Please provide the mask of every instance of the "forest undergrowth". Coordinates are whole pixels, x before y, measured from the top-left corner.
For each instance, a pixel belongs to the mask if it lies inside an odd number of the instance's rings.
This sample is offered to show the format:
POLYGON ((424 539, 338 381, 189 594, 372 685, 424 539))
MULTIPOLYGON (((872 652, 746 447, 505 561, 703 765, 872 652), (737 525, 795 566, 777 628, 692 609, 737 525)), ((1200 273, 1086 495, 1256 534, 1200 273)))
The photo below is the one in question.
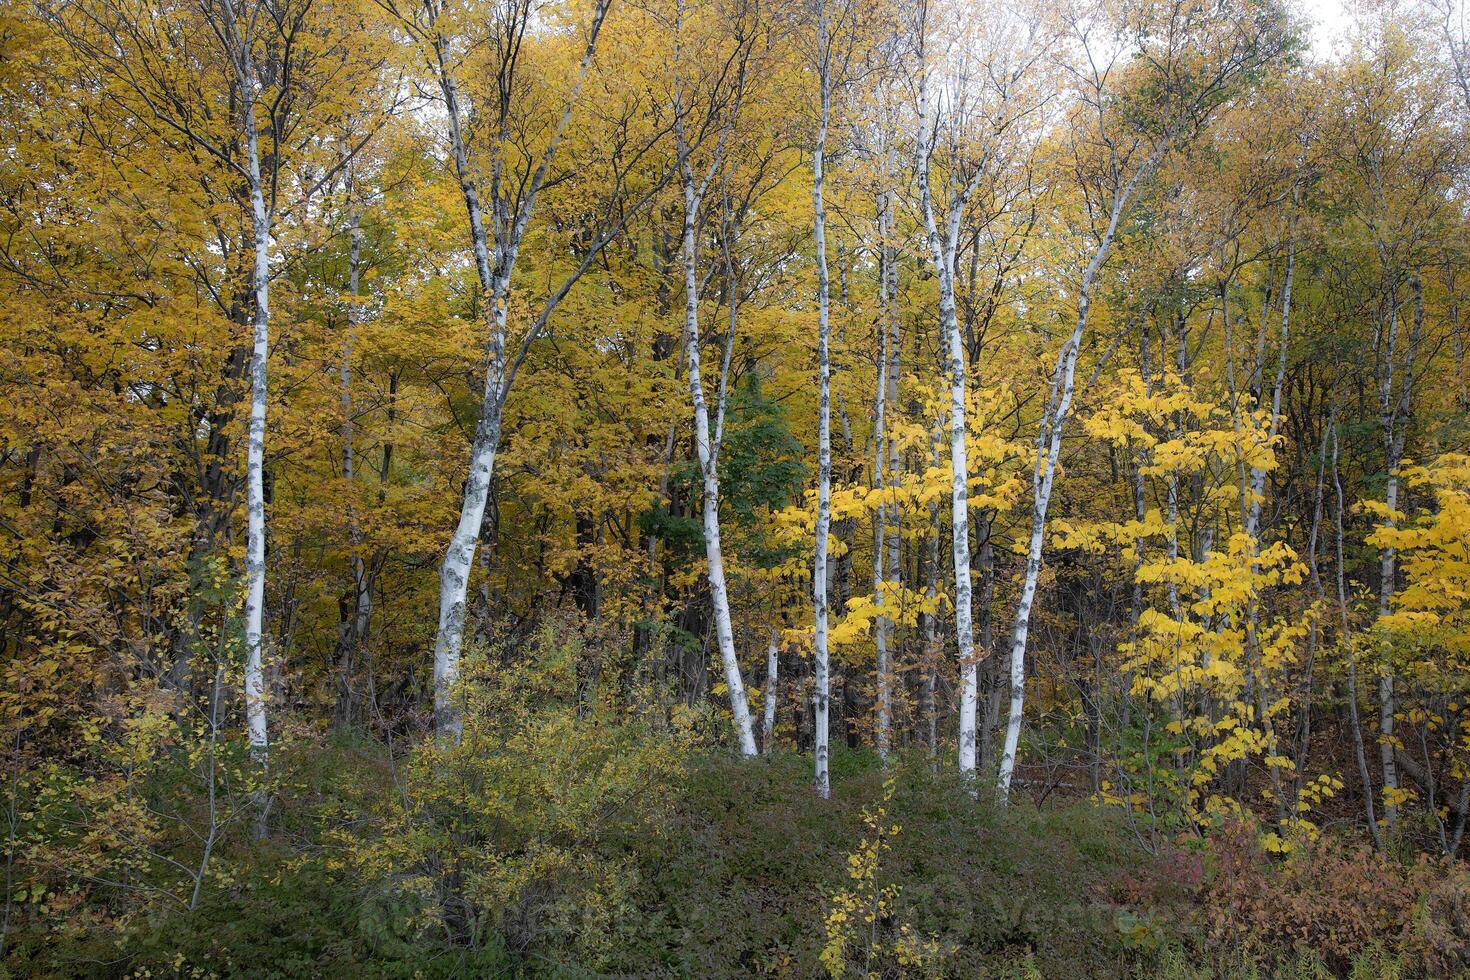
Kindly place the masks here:
POLYGON ((813 795, 809 759, 787 749, 744 760, 718 744, 728 722, 712 711, 588 684, 590 658, 582 642, 547 628, 513 656, 474 654, 464 685, 465 734, 457 746, 424 740, 407 749, 358 730, 304 734, 278 752, 268 840, 228 817, 199 880, 205 811, 252 810, 258 790, 221 779, 212 798, 187 763, 157 769, 127 793, 150 811, 176 814, 150 836, 99 841, 100 813, 45 794, 24 802, 35 839, 57 839, 85 818, 94 828, 73 845, 97 847, 90 875, 70 868, 71 889, 53 893, 38 883, 7 910, 8 950, 1 977, 191 977, 789 976, 966 977, 1312 977, 1459 976, 1470 967, 1470 876, 1461 863, 1413 855, 1411 848, 1375 851, 1352 834, 1326 831, 1309 844, 1273 854, 1250 812, 1193 833, 1147 832, 1129 809, 1053 788, 1040 806, 1021 795, 1001 804, 914 745, 881 762, 869 748, 840 749, 832 757, 832 798, 813 795))

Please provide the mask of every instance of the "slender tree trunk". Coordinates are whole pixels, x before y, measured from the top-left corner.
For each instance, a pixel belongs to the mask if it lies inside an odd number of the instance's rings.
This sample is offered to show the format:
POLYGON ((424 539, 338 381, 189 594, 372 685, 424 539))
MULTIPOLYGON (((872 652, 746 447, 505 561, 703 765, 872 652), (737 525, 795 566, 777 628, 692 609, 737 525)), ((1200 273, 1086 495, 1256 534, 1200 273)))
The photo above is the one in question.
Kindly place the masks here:
POLYGON ((968 464, 966 405, 967 384, 965 363, 951 283, 950 289, 941 284, 940 312, 942 321, 946 323, 950 366, 950 437, 952 554, 955 580, 955 608, 956 632, 960 653, 961 688, 959 726, 959 769, 963 775, 972 777, 976 766, 977 652, 974 644, 971 572, 969 545, 968 464))
MULTIPOLYGON (((350 560, 353 583, 353 604, 351 613, 342 626, 337 659, 339 678, 337 721, 344 726, 352 724, 353 708, 352 674, 355 658, 366 641, 372 610, 372 589, 367 564, 362 555, 363 535, 354 504, 349 501, 349 540, 352 551, 350 560)), ((360 321, 361 254, 363 238, 360 207, 354 200, 349 221, 350 239, 347 326, 339 372, 343 478, 350 491, 355 477, 355 429, 351 371, 356 329, 360 321)), ((350 169, 348 175, 348 196, 353 196, 354 187, 350 169)))
POLYGON ((1303 691, 1297 698, 1301 711, 1294 756, 1294 784, 1292 806, 1300 801, 1300 791, 1305 775, 1312 731, 1315 658, 1321 641, 1320 616, 1326 605, 1326 594, 1322 581, 1319 556, 1321 529, 1324 513, 1325 485, 1329 431, 1324 425, 1319 451, 1318 467, 1313 494, 1313 508, 1307 546, 1307 563, 1319 612, 1309 617, 1306 659, 1303 670, 1303 691))
MULTIPOLYGON (((938 612, 937 605, 940 556, 941 521, 939 504, 936 500, 929 505, 930 532, 925 563, 926 598, 928 606, 935 611, 925 614, 924 627, 923 701, 926 727, 926 746, 931 757, 937 757, 939 736, 937 685, 939 664, 942 658, 938 629, 938 612)), ((931 443, 931 465, 938 467, 940 460, 939 437, 942 423, 933 429, 931 443)))
POLYGON ((254 273, 257 308, 255 314, 251 377, 251 409, 247 451, 248 513, 246 569, 247 575, 247 595, 245 607, 246 663, 245 683, 249 738, 253 754, 263 763, 268 753, 266 705, 261 657, 262 652, 265 575, 265 512, 263 466, 267 400, 269 220, 258 184, 251 189, 256 228, 255 239, 256 258, 254 273))
MULTIPOLYGON (((1281 332, 1276 374, 1272 390, 1271 415, 1268 428, 1268 437, 1274 440, 1280 430, 1282 394, 1287 363, 1290 332, 1290 316, 1296 252, 1294 238, 1288 242, 1288 253, 1282 299, 1281 332)), ((1251 541, 1253 560, 1260 552, 1258 539, 1264 500, 1266 468, 1254 464, 1250 471, 1250 495, 1245 530, 1251 541)), ((1254 623, 1257 610, 1252 602, 1252 622, 1254 623)))
MULTIPOLYGON (((1146 539, 1141 535, 1134 540, 1132 576, 1132 591, 1129 615, 1129 639, 1136 645, 1139 637, 1139 626, 1145 603, 1144 583, 1140 575, 1145 559, 1146 539)), ((1151 457, 1151 450, 1143 444, 1132 457, 1132 492, 1135 518, 1142 527, 1147 515, 1147 489, 1145 471, 1151 457)), ((1142 318, 1140 328, 1140 374, 1146 397, 1152 397, 1153 391, 1150 352, 1150 339, 1147 318, 1142 318)), ((1121 680, 1122 696, 1122 728, 1127 729, 1130 717, 1130 703, 1131 679, 1126 672, 1121 680)), ((1161 363, 1163 359, 1163 339, 1161 335, 1161 363)), ((1172 520, 1178 515, 1170 515, 1172 520)))
MULTIPOLYGON (((243 96, 242 102, 254 243, 252 285, 255 299, 253 347, 251 365, 251 406, 248 430, 247 465, 247 511, 246 592, 244 618, 246 658, 244 680, 248 738, 252 757, 264 772, 269 766, 266 694, 262 658, 264 636, 263 621, 265 594, 266 524, 263 471, 267 404, 267 373, 269 338, 269 271, 272 216, 265 202, 258 143, 254 93, 256 79, 248 38, 242 34, 231 5, 231 27, 237 47, 243 96)), ((264 838, 268 829, 269 791, 264 785, 257 791, 255 837, 264 838)))
POLYGON ((1052 384, 1052 390, 1037 440, 1038 457, 1033 476, 1033 511, 1026 565, 1013 633, 1011 651, 1011 703, 997 786, 1003 799, 1007 796, 1015 768, 1024 706, 1025 682, 1024 664, 1030 617, 1040 572, 1046 519, 1066 418, 1074 392, 1076 362, 1079 355, 1096 278, 1110 250, 1120 220, 1136 186, 1156 166, 1166 145, 1163 141, 1124 186, 1117 188, 1107 227, 1083 275, 1078 295, 1078 311, 1074 329, 1061 351, 1052 384))
POLYGON ((831 441, 830 424, 831 405, 830 362, 829 278, 826 251, 824 192, 824 159, 831 93, 829 24, 826 0, 820 0, 817 49, 820 96, 819 124, 813 162, 813 190, 814 228, 818 285, 818 369, 820 394, 818 436, 818 491, 813 579, 814 621, 814 778, 817 794, 824 799, 830 796, 829 751, 830 671, 828 642, 828 538, 830 526, 831 441))
MULTIPOLYGON (((1250 672, 1256 687, 1255 712, 1257 725, 1267 732, 1269 753, 1278 750, 1274 723, 1267 713, 1268 695, 1259 639, 1260 595, 1253 589, 1249 598, 1246 619, 1246 645, 1250 672)), ((1273 441, 1279 432, 1281 399, 1288 354, 1291 302, 1295 263, 1295 239, 1290 237, 1282 298, 1281 331, 1267 437, 1273 441)), ((1253 582, 1259 578, 1260 533, 1267 471, 1263 466, 1252 464, 1242 490, 1243 502, 1242 522, 1251 556, 1251 570, 1253 582)), ((1264 366, 1264 355, 1271 291, 1268 285, 1256 350, 1253 381, 1258 397, 1264 366)), ((1281 790, 1280 767, 1270 766, 1270 774, 1278 805, 1284 808, 1287 802, 1281 790)), ((1233 367, 1231 371, 1232 409, 1237 436, 1240 430, 1240 412, 1235 398, 1233 367)), ((1225 321, 1228 339, 1228 316, 1225 321)), ((1282 820, 1288 816, 1283 808, 1282 820)), ((1294 189, 1293 205, 1297 197, 1294 189)))
MULTIPOLYGON (((888 360, 886 324, 880 319, 878 326, 877 378, 874 399, 874 431, 873 490, 878 499, 873 518, 873 547, 872 582, 877 613, 874 626, 875 666, 877 697, 875 748, 881 762, 886 763, 889 750, 889 669, 887 644, 890 624, 885 607, 885 508, 884 496, 887 459, 885 440, 885 420, 888 360)), ((880 305, 887 309, 887 293, 886 254, 880 245, 880 305)), ((880 200, 879 209, 880 238, 886 230, 884 205, 880 200)))
POLYGON ((1063 349, 1054 379, 1048 411, 1037 440, 1038 457, 1033 476, 1033 509, 1027 559, 1012 639, 1010 662, 1010 707, 998 778, 998 787, 1003 798, 1007 796, 1015 768, 1024 703, 1025 683, 1025 655, 1030 616, 1039 578, 1044 540, 1046 514, 1052 492, 1056 461, 1060 451, 1062 426, 1074 389, 1075 365, 1085 323, 1090 283, 1084 282, 1076 328, 1063 349))
MULTIPOLYGON (((710 593, 715 622, 716 639, 731 704, 733 720, 742 755, 749 757, 758 754, 747 698, 735 649, 721 544, 717 447, 711 444, 710 422, 702 386, 698 318, 699 284, 697 269, 697 220, 700 204, 700 192, 690 177, 684 181, 685 213, 683 236, 683 256, 686 297, 685 320, 688 383, 694 412, 694 438, 703 484, 702 518, 710 593)), ((723 418, 723 406, 718 414, 723 418)))
POLYGON ((767 673, 764 697, 761 740, 763 752, 768 755, 773 751, 773 736, 778 698, 779 654, 779 635, 777 630, 772 628, 769 633, 767 649, 767 673))
POLYGON ((993 538, 993 525, 994 513, 989 513, 977 523, 979 579, 976 616, 979 648, 985 654, 984 717, 978 724, 979 752, 979 765, 987 773, 994 772, 995 763, 995 738, 999 723, 1002 691, 1000 659, 992 656, 994 649, 993 618, 991 612, 994 597, 995 565, 993 538))
MULTIPOLYGON (((890 190, 885 201, 888 213, 887 232, 884 243, 888 258, 883 267, 887 278, 885 292, 887 299, 887 350, 888 360, 886 374, 887 389, 886 402, 889 412, 897 412, 899 405, 899 383, 901 364, 901 322, 898 289, 898 250, 891 239, 895 232, 894 203, 896 192, 890 190)), ((898 593, 903 583, 903 570, 901 550, 902 511, 895 498, 886 514, 887 552, 884 574, 891 593, 898 593)), ((899 441, 893 434, 892 418, 885 429, 888 454, 887 478, 891 481, 898 478, 902 463, 899 441)), ((880 709, 886 724, 891 724, 893 679, 891 665, 880 689, 880 709)), ((896 169, 896 154, 890 152, 890 174, 896 169)), ((902 642, 899 650, 890 652, 890 656, 902 656, 902 642)), ((893 624, 890 618, 889 632, 892 637, 893 624)))
POLYGON ((966 361, 958 319, 954 287, 954 269, 960 223, 974 182, 951 204, 944 236, 940 234, 930 187, 930 162, 932 143, 928 98, 928 75, 920 37, 917 174, 926 233, 939 284, 939 323, 948 362, 950 425, 952 556, 955 587, 953 601, 960 673, 960 695, 958 741, 958 768, 963 778, 972 779, 976 768, 977 654, 974 641, 969 536, 966 361))
MULTIPOLYGON (((1386 490, 1385 501, 1387 512, 1384 523, 1389 528, 1395 527, 1399 501, 1400 469, 1411 407, 1414 360, 1422 329, 1423 301, 1421 282, 1417 275, 1410 281, 1414 297, 1414 320, 1409 344, 1405 353, 1403 375, 1396 398, 1394 380, 1399 324, 1396 290, 1390 290, 1387 343, 1380 383, 1380 411, 1385 451, 1386 490)), ((1399 784, 1395 754, 1395 678, 1391 664, 1385 663, 1380 666, 1378 690, 1379 700, 1379 746, 1385 793, 1398 790, 1399 784)), ((1385 617, 1391 613, 1396 584, 1396 550, 1390 545, 1380 550, 1379 617, 1385 617)), ((1385 801, 1384 816, 1390 835, 1397 831, 1398 806, 1391 798, 1385 801)))
MULTIPOLYGON (((463 493, 460 516, 440 568, 440 603, 434 662, 435 732, 443 741, 458 742, 462 733, 462 718, 454 699, 459 676, 468 589, 500 438, 502 401, 501 382, 504 370, 507 309, 499 288, 502 281, 508 282, 509 267, 494 271, 479 192, 469 166, 468 149, 463 133, 457 84, 450 70, 443 40, 436 39, 440 89, 446 105, 451 139, 451 150, 466 210, 478 280, 490 313, 487 366, 479 419, 471 445, 470 462, 463 493)), ((513 263, 517 242, 496 243, 496 249, 513 263)))
MULTIPOLYGON (((500 439, 501 421, 500 372, 492 366, 488 371, 481 407, 481 416, 471 448, 469 472, 466 479, 460 517, 440 569, 440 605, 434 667, 435 705, 435 730, 441 739, 458 743, 462 733, 462 717, 454 694, 459 677, 468 588, 500 439)), ((505 316, 503 304, 497 303, 495 322, 503 327, 505 316)))
POLYGON ((1336 550, 1335 555, 1335 570, 1337 601, 1339 614, 1339 644, 1347 654, 1347 694, 1350 728, 1363 791, 1365 812, 1370 832, 1376 846, 1382 847, 1381 833, 1375 810, 1375 790, 1367 762, 1359 710, 1359 695, 1357 683, 1356 645, 1350 631, 1344 555, 1344 496, 1339 468, 1339 439, 1335 402, 1328 422, 1332 432, 1332 450, 1331 463, 1336 505, 1334 517, 1336 550))
MULTIPOLYGON (((452 68, 452 55, 436 18, 428 27, 435 72, 449 127, 450 149, 467 215, 478 282, 488 308, 489 336, 487 341, 485 381, 458 521, 440 568, 440 604, 434 660, 435 730, 441 741, 459 742, 463 722, 454 691, 459 678, 468 589, 501 436, 504 405, 514 373, 507 361, 507 326, 509 294, 514 268, 531 214, 588 71, 611 0, 596 0, 576 79, 554 133, 522 187, 518 207, 513 208, 510 195, 491 194, 496 228, 493 260, 478 186, 470 165, 459 89, 452 68)), ((554 307, 609 239, 604 234, 550 299, 528 335, 529 340, 545 322, 554 307)), ((501 163, 497 158, 492 175, 492 191, 502 184, 501 163)), ((500 66, 513 75, 513 63, 500 66)))
MULTIPOLYGON (((1380 379, 1380 421, 1385 447, 1385 465, 1386 479, 1385 500, 1389 513, 1384 523, 1390 528, 1394 526, 1393 511, 1397 509, 1398 475, 1393 455, 1394 445, 1394 421, 1392 396, 1395 352, 1398 327, 1397 297, 1391 294, 1390 301, 1387 351, 1380 379)), ((1379 724, 1378 746, 1385 796, 1384 819, 1389 835, 1396 833, 1398 808, 1391 795, 1398 787, 1397 769, 1393 743, 1395 715, 1394 698, 1394 680, 1390 665, 1384 663, 1379 666, 1378 692, 1379 724)), ((1394 588, 1396 557, 1393 547, 1385 547, 1380 552, 1379 617, 1385 616, 1390 612, 1394 588)))
POLYGON ((900 462, 897 441, 888 435, 886 413, 889 407, 898 408, 897 396, 900 338, 898 334, 896 252, 891 243, 893 232, 892 191, 885 189, 879 196, 880 305, 882 312, 878 326, 878 374, 875 395, 874 486, 880 495, 880 502, 875 511, 873 572, 875 599, 879 612, 875 625, 877 700, 876 748, 880 759, 886 761, 889 752, 892 709, 892 683, 889 644, 894 622, 884 607, 894 584, 899 581, 899 534, 901 519, 895 495, 886 495, 891 504, 883 501, 889 473, 898 474, 900 462))

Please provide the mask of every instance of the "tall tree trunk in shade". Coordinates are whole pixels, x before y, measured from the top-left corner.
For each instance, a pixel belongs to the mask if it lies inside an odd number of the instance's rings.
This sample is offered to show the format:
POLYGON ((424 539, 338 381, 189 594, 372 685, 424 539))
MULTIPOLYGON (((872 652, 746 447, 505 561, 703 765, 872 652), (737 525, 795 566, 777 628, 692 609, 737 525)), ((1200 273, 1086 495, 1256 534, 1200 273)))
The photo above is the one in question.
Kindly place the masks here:
MULTIPOLYGON (((356 444, 352 367, 357 328, 361 322, 361 278, 363 233, 361 225, 361 204, 355 197, 357 188, 350 167, 346 177, 346 188, 350 206, 349 227, 348 309, 346 315, 346 331, 338 374, 340 404, 341 408, 342 474, 350 493, 356 474, 356 444)), ((337 721, 344 726, 350 724, 354 713, 352 675, 357 658, 366 642, 372 611, 372 575, 362 553, 363 533, 354 504, 349 502, 348 520, 353 599, 351 608, 341 625, 336 659, 339 678, 337 721)))
MULTIPOLYGON (((1421 341, 1424 315, 1422 282, 1417 274, 1409 280, 1413 298, 1413 319, 1407 346, 1403 354, 1402 377, 1395 385, 1400 329, 1397 286, 1389 287, 1387 327, 1379 384, 1380 423, 1384 445, 1386 481, 1384 527, 1396 527, 1401 477, 1400 473, 1412 405, 1412 393, 1416 355, 1421 341)), ((1379 677, 1379 747, 1385 794, 1384 821, 1390 834, 1397 832, 1398 806, 1392 795, 1399 787, 1395 739, 1396 708, 1395 679, 1392 668, 1384 664, 1379 677)), ((1389 545, 1381 548, 1378 613, 1380 618, 1391 614, 1396 589, 1397 551, 1389 545)))

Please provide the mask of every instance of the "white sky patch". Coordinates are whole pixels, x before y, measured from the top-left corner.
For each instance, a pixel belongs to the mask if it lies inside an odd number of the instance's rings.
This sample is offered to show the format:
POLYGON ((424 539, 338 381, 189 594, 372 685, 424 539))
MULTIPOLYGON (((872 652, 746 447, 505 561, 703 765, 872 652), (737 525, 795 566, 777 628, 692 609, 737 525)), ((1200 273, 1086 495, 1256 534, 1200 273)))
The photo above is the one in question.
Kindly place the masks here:
POLYGON ((1351 31, 1353 16, 1349 7, 1350 0, 1298 0, 1299 6, 1311 24, 1309 33, 1310 51, 1313 58, 1323 60, 1331 57, 1340 45, 1344 44, 1351 31))

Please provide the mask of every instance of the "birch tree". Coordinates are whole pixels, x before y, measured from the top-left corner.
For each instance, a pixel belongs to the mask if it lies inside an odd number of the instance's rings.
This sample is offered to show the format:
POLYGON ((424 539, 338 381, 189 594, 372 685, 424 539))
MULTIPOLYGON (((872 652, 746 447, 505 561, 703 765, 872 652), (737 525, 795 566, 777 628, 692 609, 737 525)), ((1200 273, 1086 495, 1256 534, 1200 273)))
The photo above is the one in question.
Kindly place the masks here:
POLYGON ((893 681, 889 647, 894 621, 885 607, 891 596, 896 596, 900 583, 900 532, 902 516, 896 495, 884 496, 890 474, 896 479, 900 473, 901 460, 898 440, 888 430, 888 412, 898 410, 898 391, 901 360, 901 342, 897 292, 897 249, 892 241, 894 232, 893 191, 886 188, 878 197, 880 318, 878 325, 878 375, 875 387, 873 485, 880 498, 874 514, 873 583, 877 613, 874 629, 876 659, 877 707, 875 747, 880 759, 886 762, 890 750, 893 703, 893 681))
MULTIPOLYGON (((899 95, 886 77, 879 88, 880 106, 871 124, 874 145, 869 152, 878 161, 878 185, 875 195, 879 313, 877 327, 877 377, 874 393, 873 487, 879 501, 874 510, 873 585, 876 611, 874 630, 877 703, 875 746, 880 759, 886 761, 890 749, 893 708, 893 674, 889 646, 895 622, 887 607, 890 598, 901 594, 901 536, 902 512, 896 494, 886 492, 889 480, 899 478, 902 464, 900 440, 893 434, 889 414, 900 411, 899 389, 902 360, 901 300, 899 289, 900 232, 896 207, 901 193, 899 95)), ((897 61, 901 55, 895 50, 889 60, 897 61)))
POLYGON ((253 342, 250 372, 251 388, 247 460, 247 516, 246 589, 244 620, 246 657, 245 674, 245 698, 249 740, 253 757, 263 766, 267 763, 268 740, 262 654, 265 593, 265 530, 264 463, 266 426, 269 331, 270 256, 272 213, 267 206, 262 177, 255 107, 258 82, 252 47, 253 22, 243 22, 233 0, 221 0, 225 12, 219 24, 242 95, 241 109, 253 234, 252 288, 255 296, 253 342))
MULTIPOLYGON (((1397 283, 1391 284, 1378 314, 1381 342, 1378 377, 1378 403, 1386 473, 1383 523, 1391 532, 1399 520, 1401 471, 1412 403, 1415 360, 1423 333, 1424 312, 1422 283, 1416 274, 1407 283, 1413 296, 1412 323, 1406 343, 1402 343, 1397 283)), ((1390 834, 1397 832, 1399 808, 1395 727, 1397 718, 1393 667, 1387 664, 1379 672, 1379 736, 1380 760, 1385 793, 1384 821, 1390 834)), ((1392 544, 1380 548, 1379 566, 1378 615, 1381 619, 1391 615, 1396 588, 1397 554, 1392 544)))
MULTIPOLYGON (((246 734, 252 758, 264 771, 269 760, 268 699, 264 665, 267 537, 265 481, 271 305, 275 227, 284 207, 305 215, 313 194, 332 183, 367 141, 357 133, 334 158, 323 158, 317 122, 350 109, 347 101, 373 91, 361 72, 368 62, 336 32, 342 28, 309 0, 212 0, 196 5, 169 5, 154 13, 117 0, 65 0, 41 6, 42 16, 112 90, 119 104, 163 150, 193 160, 206 159, 222 167, 235 184, 228 196, 244 217, 250 234, 237 248, 222 230, 217 241, 225 279, 240 273, 245 283, 237 309, 248 312, 250 340, 241 359, 249 392, 245 467, 246 543, 244 563, 243 676, 246 734), (164 33, 156 29, 158 16, 171 18, 176 30, 164 33), (285 198, 290 176, 295 194, 285 198), (248 267, 234 257, 249 254, 248 267)), ((265 834, 268 798, 261 789, 255 831, 265 834)), ((200 177, 206 195, 218 194, 211 176, 200 177)), ((208 282, 213 295, 230 294, 231 286, 208 282)), ((223 414, 209 421, 222 427, 229 419, 223 414)))
POLYGON ((1072 329, 1058 353, 1038 431, 1032 479, 1032 511, 1026 560, 1010 646, 1011 698, 998 778, 1000 796, 1008 795, 1017 760, 1025 694, 1025 656, 1031 616, 1041 569, 1046 524, 1065 424, 1075 393, 1075 372, 1101 270, 1138 193, 1176 143, 1198 129, 1251 71, 1277 56, 1285 44, 1280 17, 1249 3, 1233 11, 1216 11, 1176 4, 1143 13, 1144 20, 1111 25, 1102 9, 1073 10, 1067 14, 1076 63, 1065 68, 1074 82, 1074 149, 1083 175, 1095 166, 1083 189, 1090 222, 1087 260, 1076 285, 1076 310, 1072 329))
POLYGON ((819 0, 816 52, 819 98, 817 134, 813 152, 813 220, 817 274, 819 406, 817 507, 813 572, 814 632, 814 781, 817 795, 826 800, 830 795, 829 755, 830 663, 828 620, 829 536, 831 521, 831 386, 829 274, 827 261, 826 218, 824 191, 826 145, 832 98, 832 58, 831 27, 828 0, 819 0))
POLYGON ((769 632, 766 654, 767 667, 765 688, 763 694, 763 704, 761 746, 763 753, 768 755, 772 752, 778 700, 779 657, 780 647, 778 630, 773 627, 769 632))
POLYGON ((586 246, 574 268, 550 288, 517 343, 511 336, 510 297, 516 264, 540 195, 546 185, 592 64, 612 0, 596 0, 580 39, 581 51, 561 109, 544 134, 536 125, 522 83, 524 48, 532 41, 551 5, 534 0, 495 0, 457 4, 428 0, 415 5, 379 0, 424 58, 444 112, 446 144, 464 205, 486 332, 484 375, 459 517, 440 568, 440 597, 434 661, 435 729, 446 740, 457 741, 463 728, 453 692, 459 677, 468 590, 501 438, 505 405, 518 371, 560 302, 628 220, 654 192, 652 188, 631 202, 623 192, 626 176, 642 155, 636 152, 616 163, 586 246), (462 88, 460 75, 470 51, 482 47, 489 52, 487 68, 495 81, 484 104, 472 107, 462 88), (472 159, 471 120, 490 126, 489 145, 480 164, 472 159))
MULTIPOLYGON (((1423 273, 1435 252, 1436 227, 1444 216, 1441 189, 1458 169, 1464 151, 1459 108, 1450 76, 1458 69, 1419 59, 1406 44, 1403 28, 1385 22, 1363 28, 1360 55, 1340 69, 1343 82, 1326 149, 1351 189, 1353 219, 1361 237, 1361 247, 1352 254, 1361 267, 1373 267, 1376 278, 1364 299, 1372 313, 1362 370, 1376 397, 1376 416, 1384 479, 1382 501, 1370 505, 1381 517, 1389 539, 1401 518, 1402 467, 1415 414, 1415 381, 1423 369, 1426 325, 1423 273)), ((1398 782, 1404 760, 1397 731, 1399 716, 1396 664, 1387 655, 1377 666, 1378 744, 1383 798, 1382 823, 1386 838, 1398 834, 1404 793, 1398 782)), ((1398 585, 1398 556, 1390 543, 1378 548, 1377 612, 1380 620, 1391 614, 1398 585)))
POLYGON ((1016 158, 1035 146, 1024 137, 1013 141, 1008 136, 1021 120, 1035 115, 1042 108, 1028 82, 1044 47, 1040 18, 1015 9, 977 11, 943 24, 945 41, 936 45, 931 3, 923 0, 916 12, 918 127, 916 137, 916 178, 923 232, 938 283, 938 318, 949 388, 951 551, 955 587, 953 599, 960 679, 958 763, 962 777, 973 777, 976 765, 977 667, 981 652, 975 648, 970 547, 967 359, 959 322, 955 287, 956 265, 966 213, 983 187, 992 199, 1004 196, 1003 175, 1016 158), (936 83, 942 94, 932 96, 936 83))
MULTIPOLYGON (((703 489, 701 511, 708 580, 718 648, 741 754, 748 757, 758 754, 747 697, 735 648, 720 531, 718 457, 727 402, 727 382, 735 335, 733 297, 731 308, 732 322, 726 337, 713 434, 703 388, 698 311, 702 285, 699 269, 698 240, 702 225, 703 205, 713 183, 727 164, 731 136, 744 91, 751 42, 738 25, 724 25, 736 30, 733 52, 725 56, 698 97, 704 102, 694 119, 683 56, 686 0, 675 0, 675 57, 674 132, 683 211, 681 246, 685 298, 684 335, 688 387, 694 415, 694 440, 703 489), (704 131, 719 130, 708 158, 696 161, 690 130, 692 121, 704 131)), ((728 227, 722 236, 728 258, 728 227)), ((724 264, 728 277, 731 262, 724 264)))

